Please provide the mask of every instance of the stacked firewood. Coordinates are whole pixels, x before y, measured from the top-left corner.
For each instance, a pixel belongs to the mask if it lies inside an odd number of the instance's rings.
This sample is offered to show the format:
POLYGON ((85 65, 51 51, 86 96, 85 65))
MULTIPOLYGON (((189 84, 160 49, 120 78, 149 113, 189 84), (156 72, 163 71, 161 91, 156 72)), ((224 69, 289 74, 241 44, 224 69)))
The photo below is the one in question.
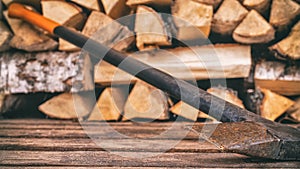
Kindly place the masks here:
MULTIPOLYGON (((248 109, 268 119, 273 120, 300 122, 300 111, 299 102, 300 68, 299 64, 300 54, 300 24, 299 20, 300 10, 299 1, 289 0, 147 0, 37 0, 31 1, 15 0, 24 4, 29 8, 63 25, 81 33, 105 45, 169 73, 178 78, 198 83, 199 87, 213 79, 215 85, 210 85, 203 87, 210 93, 235 104, 240 107, 248 109), (217 81, 231 81, 227 79, 234 79, 240 83, 227 85, 215 84, 217 81), (135 17, 128 17, 133 13, 135 17)), ((9 112, 23 111, 22 106, 33 107, 53 118, 119 121, 136 119, 169 120, 179 116, 187 120, 196 120, 200 118, 216 120, 181 101, 176 100, 150 85, 143 82, 105 62, 101 61, 94 66, 95 62, 88 54, 65 40, 56 37, 24 21, 9 17, 6 9, 13 0, 2 0, 0 8, 0 112, 5 114, 9 112), (39 101, 32 104, 28 102, 28 97, 39 101)))

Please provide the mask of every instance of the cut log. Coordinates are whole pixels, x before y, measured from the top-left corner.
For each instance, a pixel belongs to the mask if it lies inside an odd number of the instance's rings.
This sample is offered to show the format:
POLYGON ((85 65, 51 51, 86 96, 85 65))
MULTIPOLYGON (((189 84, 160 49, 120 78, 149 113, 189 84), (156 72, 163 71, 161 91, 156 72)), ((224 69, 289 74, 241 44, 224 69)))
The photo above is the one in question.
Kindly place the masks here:
POLYGON ((234 31, 233 34, 233 38, 238 42, 247 44, 260 43, 265 43, 269 42, 274 39, 274 36, 275 32, 273 28, 259 13, 254 10, 251 10, 247 15, 244 20, 240 23, 234 31))
POLYGON ((50 0, 52 1, 46 0, 42 0, 41 3, 42 7, 43 15, 44 16, 53 20, 62 25, 66 23, 73 17, 77 15, 81 15, 82 10, 78 7, 73 4, 58 0, 50 0))
POLYGON ((9 17, 8 16, 8 12, 6 11, 5 10, 4 15, 8 23, 14 34, 14 37, 11 39, 10 44, 11 47, 31 52, 53 50, 57 48, 58 43, 54 40, 45 35, 44 33, 37 29, 32 25, 27 23, 27 22, 17 19, 13 19, 9 17))
POLYGON ((296 100, 295 98, 295 104, 292 106, 286 111, 289 117, 293 119, 295 121, 299 123, 300 121, 300 98, 299 96, 296 100))
POLYGON ((0 113, 3 113, 4 112, 3 109, 5 101, 5 94, 1 93, 0 94, 0 113))
POLYGON ((257 11, 262 14, 266 12, 269 8, 270 4, 270 0, 243 0, 243 5, 249 9, 251 10, 252 9, 257 11))
MULTIPOLYGON (((43 13, 43 17, 44 16, 53 20, 60 24, 71 28, 80 27, 83 23, 84 19, 84 15, 81 13, 82 11, 79 7, 73 4, 65 2, 66 1, 59 1, 55 0, 51 1, 47 0, 42 0, 41 3, 43 13)), ((74 51, 79 50, 79 48, 72 44, 64 40, 59 40, 59 50, 64 51, 74 51)))
POLYGON ((91 72, 89 69, 91 68, 89 57, 88 55, 82 55, 78 53, 51 52, 35 53, 26 53, 16 52, 14 53, 1 53, 0 56, 0 91, 8 94, 36 92, 67 92, 69 91, 74 92, 88 90, 92 90, 94 85, 92 81, 91 72))
MULTIPOLYGON (((185 118, 196 122, 197 118, 207 118, 213 120, 213 121, 217 121, 216 119, 204 113, 185 103, 181 101, 174 106, 170 109, 171 112, 175 114, 179 115, 185 118)), ((221 98, 242 108, 244 108, 244 106, 241 100, 237 97, 237 93, 231 89, 227 89, 218 87, 219 88, 211 88, 206 91, 211 94, 221 98)))
POLYGON ((2 0, 2 2, 6 5, 4 6, 8 7, 8 5, 14 0, 2 0))
POLYGON ((175 114, 183 117, 189 120, 193 121, 197 121, 198 118, 205 119, 209 119, 213 121, 217 121, 216 119, 202 112, 191 106, 187 104, 182 101, 180 101, 169 109, 171 110, 170 111, 175 114))
POLYGON ((10 48, 9 44, 12 37, 13 36, 11 32, 7 26, 1 21, 0 22, 0 52, 2 52, 8 50, 10 48))
POLYGON ((80 48, 74 45, 63 39, 59 38, 59 45, 58 50, 62 51, 66 51, 70 52, 74 51, 73 52, 81 50, 80 48))
POLYGON ((36 11, 40 12, 41 10, 41 0, 2 0, 6 6, 7 8, 9 5, 9 3, 13 2, 20 3, 27 6, 27 8, 31 8, 36 11))
POLYGON ((269 48, 274 51, 277 57, 286 59, 287 58, 294 60, 296 60, 300 59, 300 38, 299 40, 300 34, 300 21, 298 21, 298 22, 292 29, 288 37, 287 37, 271 47, 269 48))
POLYGON ((231 35, 233 31, 237 26, 244 18, 248 13, 247 9, 246 9, 242 6, 238 0, 225 0, 221 5, 217 11, 214 15, 212 25, 212 31, 213 31, 220 34, 224 34, 231 35))
POLYGON ((140 4, 137 8, 135 24, 136 40, 136 46, 141 50, 145 49, 147 45, 155 45, 153 46, 160 45, 171 45, 171 41, 168 35, 169 35, 163 21, 161 17, 156 11, 149 7, 141 5, 140 4))
POLYGON ((299 89, 300 83, 300 69, 299 65, 292 66, 288 66, 279 62, 266 61, 259 63, 256 65, 254 78, 255 82, 255 86, 258 87, 269 89, 272 91, 282 95, 299 95, 300 93, 300 87, 299 89))
POLYGON ((282 95, 299 95, 300 93, 299 84, 300 86, 300 67, 296 65, 294 66, 288 66, 282 63, 273 61, 266 61, 259 63, 256 65, 254 77, 255 82, 255 86, 272 90, 272 91, 282 95))
POLYGON ((180 40, 192 40, 200 38, 206 38, 209 36, 213 13, 213 7, 210 5, 205 5, 194 1, 188 0, 190 1, 182 0, 176 0, 173 6, 172 7, 172 15, 175 16, 174 21, 176 25, 178 28, 177 39, 180 40))
POLYGON ((164 92, 144 82, 140 81, 138 81, 133 88, 129 95, 124 108, 124 114, 122 119, 123 121, 127 120, 142 119, 161 120, 165 120, 169 119, 168 112, 168 99, 164 92))
POLYGON ((135 40, 134 34, 127 27, 122 25, 116 21, 115 21, 106 15, 100 12, 94 11, 93 11, 88 18, 88 19, 82 31, 83 34, 97 41, 106 46, 111 47, 115 49, 120 51, 124 51, 128 49, 132 44, 135 40))
POLYGON ((93 99, 91 96, 90 98, 92 90, 88 92, 80 93, 64 93, 54 97, 42 104, 38 107, 40 111, 44 113, 48 116, 52 118, 65 119, 81 119, 88 115, 93 108, 94 106, 93 99))
MULTIPOLYGON (((143 62, 167 72, 178 78, 187 80, 217 78, 239 78, 248 77, 251 66, 251 59, 250 46, 228 44, 226 45, 204 46, 200 47, 184 48, 180 48, 169 50, 161 50, 146 52, 140 52, 129 55, 143 62)), ((102 62, 95 67, 95 82, 105 86, 112 82, 121 84, 135 81, 132 76, 120 70, 105 62, 102 62)))
POLYGON ((162 7, 170 6, 172 4, 172 0, 127 0, 126 5, 133 7, 135 7, 139 5, 143 5, 156 6, 164 6, 162 7))
POLYGON ((98 0, 71 0, 71 1, 76 3, 77 4, 89 9, 93 10, 100 11, 100 6, 98 0))
POLYGON ((104 89, 99 98, 96 105, 93 110, 88 119, 90 121, 116 121, 120 119, 123 111, 126 99, 126 90, 120 87, 109 87, 104 89))
POLYGON ((283 96, 282 96, 270 91, 270 90, 262 88, 259 88, 259 89, 264 95, 264 96, 260 110, 261 116, 265 118, 273 121, 275 120, 281 115, 290 107, 295 103, 291 100, 283 96))
POLYGON ((179 102, 175 104, 175 105, 170 108, 170 112, 172 112, 172 113, 183 117, 189 120, 193 121, 197 121, 198 116, 199 112, 200 111, 195 108, 187 104, 182 101, 179 101, 179 102))
POLYGON ((270 24, 274 26, 275 27, 284 27, 290 24, 296 16, 300 14, 300 5, 297 3, 291 0, 273 0, 272 3, 271 11, 270 16, 270 24))
POLYGON ((229 102, 238 106, 239 107, 244 108, 243 102, 237 97, 237 92, 233 90, 228 88, 228 89, 220 87, 213 87, 215 88, 211 88, 206 91, 211 94, 212 94, 229 102))
POLYGON ((101 0, 106 14, 112 18, 115 19, 117 19, 130 13, 130 9, 126 4, 126 0, 101 0))
POLYGON ((192 0, 194 1, 202 3, 208 5, 212 5, 214 8, 215 9, 219 6, 222 1, 223 0, 192 0))

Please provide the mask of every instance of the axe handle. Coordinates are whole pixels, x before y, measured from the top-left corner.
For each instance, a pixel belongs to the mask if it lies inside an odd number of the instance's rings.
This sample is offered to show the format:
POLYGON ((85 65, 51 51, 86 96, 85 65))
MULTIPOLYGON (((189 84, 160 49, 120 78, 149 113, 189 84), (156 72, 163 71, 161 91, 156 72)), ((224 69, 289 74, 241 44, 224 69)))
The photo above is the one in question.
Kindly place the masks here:
POLYGON ((95 57, 99 59, 99 53, 107 52, 104 58, 100 58, 117 67, 156 87, 176 98, 185 102, 190 105, 223 122, 252 121, 269 123, 269 121, 255 114, 223 100, 215 96, 214 96, 199 88, 182 80, 176 78, 166 73, 125 55, 115 50, 110 49, 95 41, 81 34, 71 30, 26 8, 22 5, 17 3, 12 3, 9 7, 9 16, 22 19, 39 27, 81 48, 83 48, 95 57))

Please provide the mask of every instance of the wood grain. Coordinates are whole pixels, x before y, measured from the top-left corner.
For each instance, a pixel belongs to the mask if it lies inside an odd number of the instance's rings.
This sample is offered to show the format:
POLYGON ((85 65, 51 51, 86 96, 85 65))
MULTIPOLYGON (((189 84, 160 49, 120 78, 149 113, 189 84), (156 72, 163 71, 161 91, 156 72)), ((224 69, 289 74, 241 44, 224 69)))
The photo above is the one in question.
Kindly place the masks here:
MULTIPOLYGON (((98 167, 105 168, 118 168, 122 167, 139 168, 151 168, 155 167, 166 168, 172 167, 173 168, 194 167, 201 168, 224 168, 228 167, 235 168, 240 168, 244 167, 251 168, 270 168, 274 167, 287 168, 299 168, 300 161, 275 161, 263 159, 258 159, 232 153, 221 153, 219 149, 209 142, 200 142, 196 137, 192 140, 186 139, 181 140, 178 144, 165 152, 160 154, 155 154, 160 152, 159 147, 146 147, 132 150, 130 144, 126 144, 128 140, 117 140, 124 143, 117 146, 106 147, 105 149, 98 145, 85 134, 78 122, 62 120, 30 119, 0 120, 0 167, 4 169, 11 168, 55 168, 59 169, 64 168, 94 168, 98 167), (146 155, 154 155, 156 156, 144 158, 137 158, 146 155), (137 157, 131 158, 121 155, 129 155, 137 157)), ((167 129, 174 124, 172 122, 160 123, 157 122, 140 124, 127 122, 122 122, 118 123, 107 123, 118 130, 122 129, 128 133, 134 133, 139 131, 144 137, 152 133, 156 133, 160 130, 167 129)), ((92 122, 85 122, 81 125, 95 127, 100 123, 92 122)), ((168 144, 170 140, 166 139, 156 140, 164 144, 168 144)), ((194 123, 198 126, 203 126, 203 123, 194 123)), ((184 125, 191 125, 192 123, 183 122, 184 125)), ((141 140, 136 140, 135 144, 140 144, 141 140)))

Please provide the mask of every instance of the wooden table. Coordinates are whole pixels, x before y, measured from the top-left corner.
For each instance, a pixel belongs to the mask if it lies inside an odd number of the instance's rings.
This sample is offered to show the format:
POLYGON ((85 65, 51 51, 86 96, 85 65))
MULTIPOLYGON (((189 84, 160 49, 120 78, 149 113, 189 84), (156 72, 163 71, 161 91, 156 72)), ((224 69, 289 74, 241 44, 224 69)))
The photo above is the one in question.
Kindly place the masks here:
MULTIPOLYGON (((167 151, 147 158, 133 158, 116 155, 116 153, 125 153, 138 155, 143 154, 160 153, 159 147, 145 147, 138 149, 133 149, 125 144, 121 146, 114 146, 103 148, 97 144, 87 135, 78 122, 57 120, 31 119, 20 119, 18 120, 0 120, 0 168, 21 168, 25 167, 32 168, 40 167, 47 168, 54 168, 95 167, 117 168, 124 167, 138 167, 136 168, 146 167, 150 168, 155 167, 164 167, 181 168, 185 167, 220 168, 235 167, 239 168, 243 167, 254 168, 262 167, 269 168, 273 167, 288 168, 300 168, 300 161, 278 161, 253 158, 242 155, 231 153, 223 153, 213 144, 206 142, 200 142, 197 134, 193 132, 189 132, 185 138, 181 140, 178 144, 167 151)), ((137 124, 129 122, 120 122, 107 124, 117 131, 131 137, 142 138, 150 138, 170 128, 173 122, 157 122, 141 124, 137 124)), ((162 139, 158 142, 168 144, 168 139, 162 139)), ((101 132, 108 137, 110 137, 106 130, 101 132)), ((193 125, 204 125, 201 123, 196 123, 193 125)), ((117 142, 124 141, 113 138, 117 142)), ((83 122, 83 127, 87 124, 83 122)))

